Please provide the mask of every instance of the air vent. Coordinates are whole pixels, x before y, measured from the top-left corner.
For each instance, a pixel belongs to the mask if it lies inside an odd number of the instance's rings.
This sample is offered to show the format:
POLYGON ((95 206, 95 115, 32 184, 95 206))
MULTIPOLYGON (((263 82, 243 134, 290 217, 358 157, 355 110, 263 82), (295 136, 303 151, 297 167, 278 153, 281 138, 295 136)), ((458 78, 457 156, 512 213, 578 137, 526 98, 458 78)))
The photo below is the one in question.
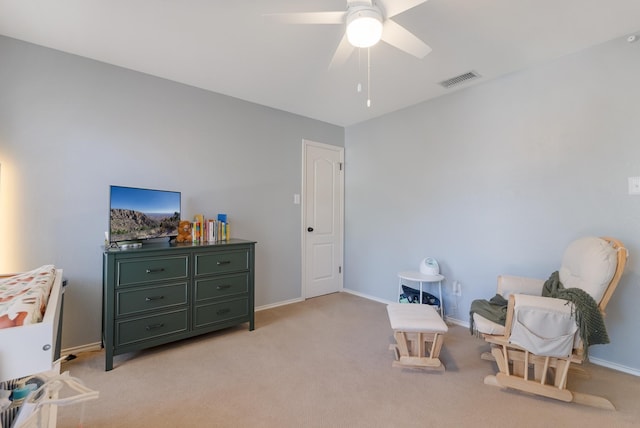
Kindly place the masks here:
POLYGON ((440 82, 440 85, 447 89, 452 87, 477 78, 482 77, 474 71, 469 72, 465 73, 455 77, 448 79, 444 81, 440 82))

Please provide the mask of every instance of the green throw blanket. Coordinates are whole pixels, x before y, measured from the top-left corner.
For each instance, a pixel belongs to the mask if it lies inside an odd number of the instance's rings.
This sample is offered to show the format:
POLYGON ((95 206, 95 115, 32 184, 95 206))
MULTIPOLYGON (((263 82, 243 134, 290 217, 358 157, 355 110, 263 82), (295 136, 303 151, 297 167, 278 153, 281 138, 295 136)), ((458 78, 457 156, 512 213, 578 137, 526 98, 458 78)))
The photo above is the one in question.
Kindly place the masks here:
POLYGON ((609 343, 609 339, 602 314, 599 309, 596 301, 587 293, 583 290, 578 288, 571 288, 565 289, 559 279, 559 274, 556 270, 543 285, 542 296, 564 299, 574 304, 574 315, 579 331, 580 336, 585 345, 585 351, 592 345, 609 343))
MULTIPOLYGON (((565 289, 559 280, 559 274, 556 270, 543 285, 542 296, 564 299, 574 304, 574 315, 580 336, 585 345, 585 353, 590 345, 610 343, 602 315, 594 299, 582 289, 574 288, 565 289)), ((497 293, 491 300, 474 300, 471 305, 470 312, 470 324, 471 334, 474 334, 473 314, 477 313, 483 317, 498 324, 504 325, 506 320, 507 300, 497 293)))

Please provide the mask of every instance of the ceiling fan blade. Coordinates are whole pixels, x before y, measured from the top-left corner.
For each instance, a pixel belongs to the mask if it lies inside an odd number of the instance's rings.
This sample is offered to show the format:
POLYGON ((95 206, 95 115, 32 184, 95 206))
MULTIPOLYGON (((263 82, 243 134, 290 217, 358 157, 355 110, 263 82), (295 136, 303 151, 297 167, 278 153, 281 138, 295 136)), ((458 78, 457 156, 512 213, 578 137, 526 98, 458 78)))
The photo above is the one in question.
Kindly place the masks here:
POLYGON ((419 5, 426 2, 428 0, 387 0, 381 2, 384 9, 386 18, 390 18, 403 12, 419 5))
POLYGON ((329 68, 330 69, 338 67, 342 65, 346 62, 353 52, 355 48, 349 42, 345 33, 342 38, 334 54, 330 63, 329 68))
POLYGON ((429 53, 431 52, 431 48, 413 34, 400 25, 389 19, 387 19, 384 23, 382 35, 381 39, 385 42, 403 51, 421 59, 429 53))
POLYGON ((299 13, 280 13, 264 14, 265 18, 278 22, 292 24, 342 24, 346 21, 347 11, 334 11, 332 12, 321 12, 299 13))

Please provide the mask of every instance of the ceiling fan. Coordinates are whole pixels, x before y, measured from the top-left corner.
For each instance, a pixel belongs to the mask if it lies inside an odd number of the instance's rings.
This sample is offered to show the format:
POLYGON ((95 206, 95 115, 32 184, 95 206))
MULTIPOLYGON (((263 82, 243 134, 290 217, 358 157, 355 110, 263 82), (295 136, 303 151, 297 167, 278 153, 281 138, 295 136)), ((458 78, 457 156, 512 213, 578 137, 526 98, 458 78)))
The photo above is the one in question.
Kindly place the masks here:
POLYGON ((347 0, 347 6, 346 11, 338 11, 299 13, 276 13, 264 15, 268 18, 280 22, 294 24, 346 24, 346 30, 333 56, 329 68, 336 67, 346 62, 356 47, 366 48, 374 45, 381 40, 395 47, 420 59, 427 55, 432 49, 420 39, 403 27, 395 22, 391 18, 423 3, 428 0, 347 0))

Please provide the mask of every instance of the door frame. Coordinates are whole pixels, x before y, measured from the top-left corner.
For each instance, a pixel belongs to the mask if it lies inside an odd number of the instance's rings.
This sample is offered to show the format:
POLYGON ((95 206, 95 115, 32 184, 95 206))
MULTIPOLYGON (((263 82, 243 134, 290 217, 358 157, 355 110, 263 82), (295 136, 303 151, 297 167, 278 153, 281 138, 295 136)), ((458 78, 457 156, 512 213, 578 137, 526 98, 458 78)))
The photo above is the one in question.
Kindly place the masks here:
POLYGON ((341 268, 341 272, 339 276, 339 291, 344 290, 344 185, 345 166, 344 159, 344 147, 326 144, 304 139, 302 141, 302 169, 301 216, 301 298, 306 301, 308 288, 307 279, 307 268, 308 264, 306 250, 307 237, 306 224, 306 211, 307 207, 306 200, 306 186, 307 182, 306 173, 306 164, 308 147, 312 146, 334 151, 339 153, 340 162, 342 166, 342 172, 339 178, 340 203, 339 214, 340 221, 339 234, 340 234, 338 246, 339 250, 339 263, 341 268))

